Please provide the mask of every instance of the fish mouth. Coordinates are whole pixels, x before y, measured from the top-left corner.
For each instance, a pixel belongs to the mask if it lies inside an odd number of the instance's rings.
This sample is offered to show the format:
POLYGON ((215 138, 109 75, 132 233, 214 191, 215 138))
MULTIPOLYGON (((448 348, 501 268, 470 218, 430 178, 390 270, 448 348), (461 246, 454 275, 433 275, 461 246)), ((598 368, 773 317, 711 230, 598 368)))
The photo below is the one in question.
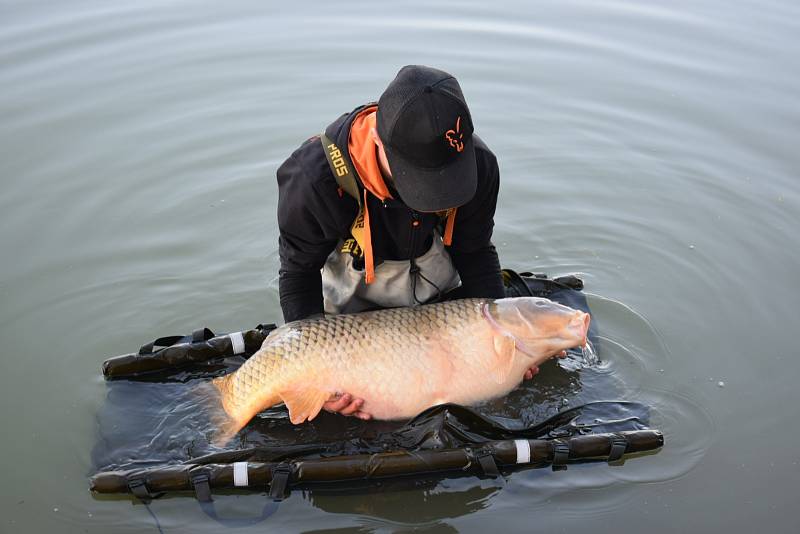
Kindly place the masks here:
POLYGON ((567 328, 571 335, 572 339, 576 339, 580 341, 580 346, 584 348, 587 344, 587 340, 589 327, 591 320, 590 314, 580 311, 576 311, 567 328))

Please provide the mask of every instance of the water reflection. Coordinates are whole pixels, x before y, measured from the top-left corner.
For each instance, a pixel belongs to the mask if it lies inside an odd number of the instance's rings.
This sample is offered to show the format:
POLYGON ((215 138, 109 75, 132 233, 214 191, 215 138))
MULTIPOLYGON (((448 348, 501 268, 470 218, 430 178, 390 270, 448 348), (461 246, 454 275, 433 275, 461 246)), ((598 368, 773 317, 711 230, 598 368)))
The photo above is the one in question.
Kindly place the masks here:
POLYGON ((391 521, 396 525, 401 526, 441 524, 440 520, 447 518, 455 518, 478 511, 487 507, 491 498, 502 490, 497 484, 485 481, 481 482, 474 479, 459 481, 452 480, 446 483, 426 482, 400 482, 371 486, 369 492, 360 491, 356 497, 348 497, 338 492, 334 494, 317 492, 305 492, 304 497, 316 507, 327 512, 351 514, 355 513, 363 516, 391 521), (409 510, 413 510, 413 522, 409 521, 409 510))

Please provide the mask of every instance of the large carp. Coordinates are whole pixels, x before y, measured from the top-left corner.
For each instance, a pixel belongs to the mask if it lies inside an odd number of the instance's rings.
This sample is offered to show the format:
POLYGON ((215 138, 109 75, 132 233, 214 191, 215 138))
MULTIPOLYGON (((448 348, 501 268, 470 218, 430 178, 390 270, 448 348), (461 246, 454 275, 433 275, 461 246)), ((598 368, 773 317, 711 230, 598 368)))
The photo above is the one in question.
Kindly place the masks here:
POLYGON ((361 410, 379 419, 411 418, 430 406, 449 402, 468 405, 507 394, 521 382, 526 371, 569 348, 585 345, 590 318, 587 314, 542 298, 521 297, 502 299, 465 299, 410 308, 399 308, 291 322, 273 331, 265 340, 261 348, 235 372, 213 381, 226 415, 215 441, 223 444, 260 411, 282 402, 287 406, 292 424, 298 424, 316 417, 325 402, 340 391, 365 400, 361 410))

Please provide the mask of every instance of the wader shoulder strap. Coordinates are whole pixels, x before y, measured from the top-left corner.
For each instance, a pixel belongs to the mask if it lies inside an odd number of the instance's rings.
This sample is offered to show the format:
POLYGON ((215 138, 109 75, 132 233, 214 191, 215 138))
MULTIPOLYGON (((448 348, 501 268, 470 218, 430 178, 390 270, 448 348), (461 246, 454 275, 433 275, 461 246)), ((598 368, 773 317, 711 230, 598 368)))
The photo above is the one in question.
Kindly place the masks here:
POLYGON ((360 207, 362 204, 361 197, 354 173, 352 164, 349 159, 323 131, 320 135, 320 141, 332 172, 338 185, 349 195, 357 200, 360 207))
POLYGON ((354 174, 354 168, 349 159, 323 131, 320 135, 320 141, 332 172, 339 187, 349 195, 357 200, 359 207, 359 213, 351 227, 351 233, 364 255, 365 261, 365 284, 371 284, 375 277, 374 268, 374 259, 372 254, 371 233, 369 218, 369 212, 367 208, 367 190, 363 189, 363 198, 354 174))

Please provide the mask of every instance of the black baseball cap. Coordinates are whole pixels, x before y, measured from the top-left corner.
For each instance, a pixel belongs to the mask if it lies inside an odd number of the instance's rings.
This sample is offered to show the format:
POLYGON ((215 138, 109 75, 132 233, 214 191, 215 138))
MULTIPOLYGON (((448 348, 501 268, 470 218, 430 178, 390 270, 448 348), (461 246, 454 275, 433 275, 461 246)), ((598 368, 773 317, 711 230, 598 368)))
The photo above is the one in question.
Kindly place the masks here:
POLYGON ((463 205, 474 196, 477 186, 477 165, 472 137, 473 126, 470 114, 457 80, 448 73, 428 66, 410 65, 402 68, 378 100, 377 131, 384 146, 395 186, 403 201, 411 208, 419 211, 434 212, 463 205))

